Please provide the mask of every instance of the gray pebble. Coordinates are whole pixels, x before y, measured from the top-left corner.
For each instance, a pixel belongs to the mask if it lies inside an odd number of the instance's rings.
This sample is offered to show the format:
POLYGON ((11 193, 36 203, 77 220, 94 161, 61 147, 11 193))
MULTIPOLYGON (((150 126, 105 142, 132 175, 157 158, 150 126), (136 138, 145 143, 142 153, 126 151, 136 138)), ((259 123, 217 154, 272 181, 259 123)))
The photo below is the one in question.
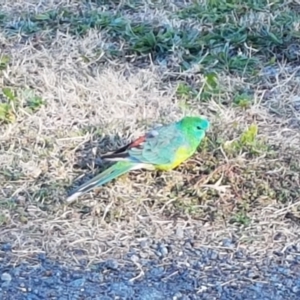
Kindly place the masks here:
POLYGON ((287 255, 286 258, 286 260, 291 261, 291 262, 294 261, 294 256, 292 255, 287 255))
MULTIPOLYGON (((1 283, 0 288, 1 286, 0 290, 0 292, 2 287, 3 288, 8 287, 11 283, 11 281, 5 281, 1 283)), ((0 293, 1 296, 1 292, 0 293)))
POLYGON ((130 257, 131 261, 134 261, 132 262, 137 263, 139 261, 139 257, 137 255, 133 255, 130 257))
POLYGON ((132 297, 133 293, 133 289, 129 286, 126 284, 122 282, 115 282, 117 283, 112 283, 110 288, 113 295, 121 297, 127 299, 131 297, 132 297))
POLYGON ((147 249, 149 246, 149 241, 148 240, 144 240, 140 242, 140 245, 142 249, 147 249))
POLYGON ((234 246, 234 244, 232 240, 227 238, 222 241, 222 246, 228 248, 233 248, 234 246))
POLYGON ((117 261, 115 260, 109 260, 106 262, 106 266, 108 269, 117 270, 118 270, 119 265, 117 261))
POLYGON ((214 251, 211 251, 210 257, 212 260, 216 260, 218 257, 218 253, 214 251))
POLYGON ((182 299, 182 295, 183 297, 182 293, 178 292, 173 295, 173 300, 177 300, 182 299))
POLYGON ((84 285, 85 281, 85 279, 83 278, 79 279, 77 279, 71 282, 71 285, 74 287, 79 287, 84 285))
POLYGON ((152 287, 146 287, 141 291, 140 291, 137 299, 150 300, 165 300, 164 294, 157 289, 152 287))
POLYGON ((300 252, 300 243, 297 243, 295 246, 295 250, 296 252, 300 252))
POLYGON ((152 276, 156 279, 161 277, 162 275, 163 277, 164 272, 164 268, 162 267, 156 267, 152 269, 151 272, 151 276, 152 276))
POLYGON ((12 249, 12 247, 10 243, 6 243, 1 246, 1 251, 8 252, 6 251, 11 251, 12 249))
POLYGON ((158 247, 158 255, 163 257, 167 256, 169 251, 168 250, 166 246, 162 244, 158 247))
POLYGON ((181 227, 177 227, 176 230, 176 237, 179 239, 183 239, 184 237, 184 231, 181 227))
POLYGON ((12 277, 9 273, 5 272, 6 273, 2 273, 1 277, 1 281, 10 282, 12 279, 12 277))

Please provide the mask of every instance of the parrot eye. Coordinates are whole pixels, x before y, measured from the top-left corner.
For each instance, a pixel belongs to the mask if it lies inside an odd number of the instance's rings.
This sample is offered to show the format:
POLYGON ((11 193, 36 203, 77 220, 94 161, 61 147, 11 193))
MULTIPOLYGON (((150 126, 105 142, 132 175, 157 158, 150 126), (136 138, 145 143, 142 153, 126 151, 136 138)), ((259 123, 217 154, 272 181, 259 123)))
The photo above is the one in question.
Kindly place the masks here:
POLYGON ((200 130, 203 129, 199 126, 195 127, 198 129, 196 130, 200 130))

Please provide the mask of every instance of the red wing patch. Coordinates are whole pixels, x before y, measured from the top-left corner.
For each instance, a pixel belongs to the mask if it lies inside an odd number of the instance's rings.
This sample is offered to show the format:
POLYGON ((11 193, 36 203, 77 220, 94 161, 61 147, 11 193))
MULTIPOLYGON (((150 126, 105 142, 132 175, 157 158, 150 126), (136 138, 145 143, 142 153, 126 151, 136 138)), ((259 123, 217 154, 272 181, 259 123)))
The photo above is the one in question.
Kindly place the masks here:
POLYGON ((150 138, 155 136, 158 135, 158 132, 154 130, 151 131, 145 135, 138 138, 132 142, 120 148, 113 152, 113 153, 102 156, 103 160, 104 159, 125 158, 129 156, 128 155, 127 150, 129 150, 133 148, 140 148, 140 150, 143 146, 143 145, 147 138, 150 138))
POLYGON ((146 138, 146 135, 145 135, 141 137, 140 137, 132 142, 132 143, 128 145, 127 149, 131 149, 132 148, 141 146, 141 144, 145 142, 146 138))
POLYGON ((113 154, 121 153, 125 151, 134 147, 137 147, 143 143, 146 139, 146 135, 141 137, 140 137, 132 142, 120 148, 113 152, 113 154))
POLYGON ((126 151, 132 148, 141 146, 144 142, 146 139, 146 135, 141 137, 140 137, 132 142, 118 149, 112 153, 111 154, 103 155, 102 158, 103 159, 123 158, 124 158, 128 157, 128 153, 126 151))

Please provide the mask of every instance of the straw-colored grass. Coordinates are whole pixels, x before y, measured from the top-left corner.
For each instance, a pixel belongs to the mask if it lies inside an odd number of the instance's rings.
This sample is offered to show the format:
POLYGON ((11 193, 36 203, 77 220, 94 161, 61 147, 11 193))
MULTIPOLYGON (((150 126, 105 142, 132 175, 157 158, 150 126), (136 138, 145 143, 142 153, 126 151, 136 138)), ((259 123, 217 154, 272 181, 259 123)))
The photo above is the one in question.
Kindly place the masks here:
MULTIPOLYGON (((249 75, 239 69, 233 72, 226 70, 226 63, 217 72, 217 87, 206 99, 197 97, 207 82, 206 69, 194 67, 179 72, 176 53, 170 54, 165 65, 144 54, 129 50, 133 47, 125 37, 118 41, 120 49, 126 48, 126 57, 110 55, 106 50, 110 44, 116 43, 114 33, 108 29, 88 28, 84 34, 77 35, 67 29, 75 30, 78 23, 48 27, 47 23, 32 23, 37 29, 33 34, 19 24, 20 17, 26 13, 40 14, 59 7, 76 12, 77 4, 71 5, 66 1, 50 1, 37 6, 40 1, 1 1, 0 7, 2 17, 0 35, 0 105, 6 112, 0 111, 0 243, 12 243, 15 262, 30 259, 34 254, 44 252, 51 257, 63 261, 76 263, 84 258, 89 264, 111 257, 122 258, 129 248, 144 252, 143 256, 151 257, 151 251, 139 248, 141 240, 165 239, 180 243, 186 238, 193 238, 195 246, 222 247, 224 238, 231 237, 238 246, 259 254, 284 248, 299 239, 299 183, 300 135, 299 131, 300 103, 299 68, 290 60, 277 58, 271 67, 267 68, 261 52, 256 55, 260 64, 255 66, 256 74, 249 75), (206 115, 212 124, 206 140, 192 159, 174 171, 167 173, 137 171, 124 176, 66 206, 64 202, 69 191, 84 179, 78 180, 83 175, 91 176, 101 170, 100 154, 111 151, 137 137, 157 123, 172 122, 188 114, 206 115), (8 26, 18 23, 18 30, 8 26), (252 91, 245 97, 241 91, 252 91), (183 91, 178 92, 179 82, 183 91)), ((118 3, 123 18, 140 22, 165 21, 176 28, 184 21, 170 17, 180 9, 173 3, 163 9, 140 2, 139 12, 134 12, 118 3)), ((241 16, 235 22, 249 22, 251 16, 241 16)), ((260 22, 266 22, 264 13, 252 12, 260 15, 260 22)), ((107 10, 113 9, 112 4, 104 4, 107 10)), ((252 49, 254 58, 257 50, 252 49)))

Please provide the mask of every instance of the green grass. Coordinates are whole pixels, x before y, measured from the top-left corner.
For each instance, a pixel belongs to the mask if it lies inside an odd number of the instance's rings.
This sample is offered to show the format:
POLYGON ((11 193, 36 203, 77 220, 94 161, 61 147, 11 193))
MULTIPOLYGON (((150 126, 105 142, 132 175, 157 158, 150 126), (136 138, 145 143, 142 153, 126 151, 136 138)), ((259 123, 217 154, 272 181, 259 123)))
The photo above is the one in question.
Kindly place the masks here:
POLYGON ((31 114, 35 112, 41 108, 45 103, 41 97, 36 95, 34 91, 30 89, 22 88, 15 89, 12 87, 4 87, 1 89, 0 87, 0 123, 11 123, 15 122, 21 108, 26 112, 31 114))
MULTIPOLYGON (((98 49, 110 57, 145 56, 149 54, 155 62, 168 61, 172 55, 179 62, 174 67, 184 70, 188 70, 194 65, 199 65, 201 70, 223 71, 242 74, 252 77, 257 76, 259 71, 263 66, 272 65, 277 59, 291 61, 296 61, 295 55, 288 50, 291 45, 299 43, 299 33, 295 26, 300 20, 300 16, 287 6, 282 5, 280 1, 274 1, 270 6, 266 0, 262 2, 220 1, 208 1, 204 4, 192 4, 172 13, 166 12, 166 16, 174 22, 174 26, 163 24, 153 24, 149 21, 139 22, 124 11, 114 9, 103 11, 99 9, 89 9, 83 6, 81 11, 62 8, 55 10, 51 10, 36 14, 23 14, 14 23, 3 12, 0 24, 7 35, 22 34, 28 37, 37 33, 45 32, 50 41, 54 37, 57 31, 75 35, 84 36, 92 29, 104 30, 112 43, 105 49, 98 49), (254 21, 260 17, 262 22, 254 21), (122 50, 119 49, 122 43, 122 50)), ((86 57, 87 62, 90 57, 86 57)))

